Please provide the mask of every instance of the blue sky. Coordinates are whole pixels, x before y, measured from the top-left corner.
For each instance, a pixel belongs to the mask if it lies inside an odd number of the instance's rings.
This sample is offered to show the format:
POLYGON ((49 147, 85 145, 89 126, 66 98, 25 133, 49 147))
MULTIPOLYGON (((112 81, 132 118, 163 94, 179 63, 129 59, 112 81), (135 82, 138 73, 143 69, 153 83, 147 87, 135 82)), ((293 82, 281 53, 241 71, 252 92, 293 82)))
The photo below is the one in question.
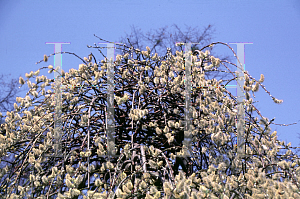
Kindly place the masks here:
MULTIPOLYGON (((300 52, 298 45, 300 44, 300 2, 295 0, 278 1, 280 0, 264 1, 257 0, 249 1, 226 1, 222 0, 202 1, 188 0, 184 1, 176 0, 161 1, 157 0, 146 1, 134 0, 128 1, 114 0, 106 1, 100 0, 96 1, 88 0, 83 1, 73 0, 57 1, 59 0, 46 1, 18 0, 11 1, 0 0, 0 67, 3 74, 10 74, 17 79, 21 74, 24 78, 26 72, 34 71, 43 66, 53 65, 53 56, 48 63, 34 64, 42 59, 44 54, 53 54, 55 45, 46 45, 45 42, 72 42, 68 45, 63 45, 63 51, 73 52, 82 57, 86 56, 91 52, 98 54, 85 46, 100 42, 92 35, 95 34, 104 39, 115 42, 126 33, 131 33, 130 26, 134 25, 146 32, 151 29, 156 29, 168 25, 176 24, 183 29, 185 24, 189 26, 203 28, 209 24, 213 25, 216 31, 213 35, 212 41, 231 42, 253 42, 253 45, 246 45, 245 52, 245 62, 246 70, 255 78, 259 79, 261 73, 265 75, 265 86, 272 95, 279 99, 283 99, 284 103, 279 105, 274 103, 270 97, 260 87, 260 92, 256 94, 257 106, 264 116, 270 118, 276 118, 274 123, 285 124, 297 122, 300 118, 299 111, 300 88, 299 83, 300 65, 298 60, 300 52)), ((300 146, 299 132, 300 122, 299 124, 283 127, 276 125, 272 125, 272 130, 277 130, 280 139, 291 142, 293 146, 300 146)), ((66 72, 71 68, 78 68, 80 60, 71 55, 62 55, 63 68, 66 72)), ((230 51, 220 46, 215 52, 229 54, 230 51)), ((237 46, 231 45, 235 50, 237 46)))

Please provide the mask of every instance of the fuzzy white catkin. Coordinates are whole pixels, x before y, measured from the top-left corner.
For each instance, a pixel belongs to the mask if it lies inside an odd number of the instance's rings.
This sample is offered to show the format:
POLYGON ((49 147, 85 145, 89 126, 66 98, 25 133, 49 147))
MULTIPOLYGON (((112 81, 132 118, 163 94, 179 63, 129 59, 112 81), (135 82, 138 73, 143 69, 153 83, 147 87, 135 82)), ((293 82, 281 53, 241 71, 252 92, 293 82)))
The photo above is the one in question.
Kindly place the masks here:
POLYGON ((21 97, 16 97, 16 101, 19 103, 21 103, 22 99, 21 97))
POLYGON ((198 115, 197 111, 193 111, 193 117, 194 119, 198 117, 198 115))
POLYGON ((73 188, 74 186, 69 179, 66 179, 66 184, 68 188, 73 188))
POLYGON ((253 87, 252 90, 253 92, 257 92, 259 89, 259 83, 257 81, 256 83, 253 87))
POLYGON ((31 81, 27 81, 28 88, 31 89, 32 87, 31 81))
POLYGON ((22 86, 25 82, 24 79, 21 77, 19 77, 19 82, 22 86))
POLYGON ((279 100, 275 98, 273 98, 273 101, 278 104, 282 103, 283 101, 284 100, 279 100))
POLYGON ((156 133, 159 135, 163 132, 159 129, 161 128, 156 127, 156 133))
POLYGON ((101 181, 98 177, 98 179, 96 179, 95 184, 98 188, 101 184, 101 181))
POLYGON ((40 70, 38 70, 33 73, 35 76, 38 76, 40 72, 40 70))
POLYGON ((38 97, 38 93, 35 91, 31 94, 36 98, 38 97))
POLYGON ((260 80, 259 81, 260 83, 264 82, 265 77, 264 76, 262 73, 260 76, 260 80))
POLYGON ((156 77, 154 78, 154 82, 156 85, 159 84, 159 79, 160 78, 156 77))
POLYGON ((177 129, 181 126, 180 125, 177 121, 175 124, 175 128, 177 129))
POLYGON ((161 78, 160 81, 161 85, 163 85, 163 87, 166 83, 166 82, 165 78, 161 78))
POLYGON ((174 127, 174 125, 175 125, 173 121, 168 121, 168 126, 170 127, 174 127))
POLYGON ((30 78, 30 74, 26 73, 25 76, 26 78, 30 78))
POLYGON ((169 131, 168 125, 167 127, 166 125, 163 131, 164 133, 168 133, 169 131))

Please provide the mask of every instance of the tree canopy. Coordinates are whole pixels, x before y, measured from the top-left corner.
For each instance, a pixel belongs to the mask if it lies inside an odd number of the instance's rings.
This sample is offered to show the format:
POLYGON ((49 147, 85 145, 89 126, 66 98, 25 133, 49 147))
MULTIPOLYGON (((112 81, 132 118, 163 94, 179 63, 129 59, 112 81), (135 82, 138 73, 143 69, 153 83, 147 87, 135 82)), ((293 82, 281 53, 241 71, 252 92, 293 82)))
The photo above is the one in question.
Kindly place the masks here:
MULTIPOLYGON (((107 72, 111 62, 107 59, 98 61, 93 53, 84 58, 78 68, 61 73, 63 84, 75 85, 63 88, 62 96, 62 114, 63 128, 62 143, 63 157, 52 156, 54 150, 55 130, 53 116, 56 107, 54 95, 55 81, 39 74, 40 70, 48 69, 51 74, 55 69, 51 65, 26 74, 26 81, 21 76, 19 81, 23 86, 26 82, 30 90, 24 98, 17 97, 15 109, 5 115, 5 123, 1 125, 0 144, 1 167, 0 172, 0 194, 9 198, 193 198, 300 198, 300 162, 298 157, 289 149, 290 145, 278 140, 276 133, 271 131, 270 125, 272 121, 262 116, 254 106, 253 93, 261 88, 267 91, 263 84, 264 74, 257 80, 245 71, 245 99, 243 105, 245 109, 244 144, 245 151, 242 157, 236 155, 236 132, 237 100, 224 86, 236 78, 235 73, 228 69, 228 65, 240 67, 228 61, 221 60, 211 55, 207 49, 216 45, 224 45, 233 51, 226 43, 217 42, 204 46, 191 55, 192 84, 196 85, 191 94, 192 134, 191 151, 187 151, 184 145, 185 132, 184 128, 185 80, 185 55, 192 52, 176 51, 161 55, 151 52, 151 48, 137 49, 132 46, 121 45, 122 53, 117 55, 113 65, 115 73, 114 77, 115 87, 114 93, 115 145, 116 156, 107 156, 107 147, 112 143, 107 143, 106 119, 107 90, 101 86, 107 84, 107 72), (233 76, 230 80, 207 79, 204 74, 214 70, 221 72, 221 65, 233 76), (191 155, 183 157, 187 152, 191 155)), ((275 103, 282 103, 268 92, 275 103)), ((45 62, 51 56, 45 56, 45 62)), ((98 51, 102 50, 95 46, 98 51)))

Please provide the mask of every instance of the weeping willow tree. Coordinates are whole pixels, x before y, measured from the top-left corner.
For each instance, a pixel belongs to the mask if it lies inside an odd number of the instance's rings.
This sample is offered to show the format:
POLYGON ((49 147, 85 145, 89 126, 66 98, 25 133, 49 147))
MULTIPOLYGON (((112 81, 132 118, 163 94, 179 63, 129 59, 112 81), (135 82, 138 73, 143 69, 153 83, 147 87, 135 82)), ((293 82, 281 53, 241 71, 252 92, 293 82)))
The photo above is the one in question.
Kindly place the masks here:
MULTIPOLYGON (((236 143, 237 132, 236 119, 238 114, 236 98, 225 87, 231 80, 206 79, 205 74, 214 71, 231 73, 233 81, 237 75, 228 69, 228 65, 239 66, 227 61, 223 61, 210 55, 208 47, 227 44, 219 42, 203 47, 191 56, 191 68, 192 84, 196 85, 191 94, 191 132, 192 138, 191 147, 187 149, 184 144, 185 134, 184 125, 185 101, 185 52, 177 52, 173 54, 169 51, 166 55, 150 54, 151 50, 148 46, 145 51, 121 45, 122 53, 116 56, 114 64, 114 81, 115 85, 114 96, 115 143, 108 143, 106 107, 108 97, 107 90, 102 85, 107 84, 107 74, 111 61, 105 58, 99 62, 93 53, 83 59, 78 69, 71 69, 67 72, 62 71, 61 76, 63 84, 72 86, 64 86, 62 92, 62 129, 61 148, 63 152, 61 156, 54 156, 56 137, 54 122, 55 104, 55 81, 44 76, 39 76, 40 71, 45 69, 51 74, 54 70, 53 66, 44 67, 26 74, 26 81, 21 76, 19 80, 21 85, 27 84, 30 90, 24 98, 18 97, 14 106, 15 110, 7 113, 5 123, 1 125, 0 146, 1 165, 0 195, 5 198, 222 198, 300 198, 299 182, 300 174, 299 159, 290 149, 291 145, 278 140, 276 133, 271 131, 270 124, 274 121, 263 117, 253 104, 254 93, 261 88, 267 91, 263 84, 264 76, 257 80, 245 71, 245 99, 243 105, 245 112, 243 155, 238 157, 236 143), (114 157, 107 152, 111 146, 115 151, 114 157)), ((275 103, 282 103, 268 92, 275 103)), ((101 48, 96 46, 94 48, 101 52, 101 48)), ((44 57, 44 61, 48 60, 49 55, 44 57)))

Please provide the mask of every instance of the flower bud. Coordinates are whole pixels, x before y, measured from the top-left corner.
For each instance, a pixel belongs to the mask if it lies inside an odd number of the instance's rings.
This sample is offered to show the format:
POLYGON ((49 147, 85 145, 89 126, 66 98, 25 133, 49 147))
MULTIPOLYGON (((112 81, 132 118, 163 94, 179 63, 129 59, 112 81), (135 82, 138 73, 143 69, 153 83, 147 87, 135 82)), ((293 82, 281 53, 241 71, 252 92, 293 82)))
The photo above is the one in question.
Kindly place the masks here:
POLYGON ((166 125, 163 131, 164 133, 168 133, 169 131, 168 125, 167 127, 166 125))
POLYGON ((22 86, 25 82, 24 79, 21 77, 19 77, 19 82, 22 86))
POLYGON ((260 83, 256 82, 255 86, 253 86, 252 90, 253 92, 257 92, 259 89, 259 84, 260 83))
POLYGON ((37 76, 39 75, 40 71, 38 69, 35 73, 34 71, 34 75, 37 76))
POLYGON ((44 62, 47 62, 48 61, 48 57, 45 53, 44 58, 44 62))
POLYGON ((157 126, 156 128, 156 132, 159 136, 162 132, 157 126))
POLYGON ((147 51, 150 53, 151 50, 150 49, 147 45, 146 47, 147 51))
POLYGON ((264 75, 262 74, 261 73, 259 82, 262 83, 264 80, 264 75))

